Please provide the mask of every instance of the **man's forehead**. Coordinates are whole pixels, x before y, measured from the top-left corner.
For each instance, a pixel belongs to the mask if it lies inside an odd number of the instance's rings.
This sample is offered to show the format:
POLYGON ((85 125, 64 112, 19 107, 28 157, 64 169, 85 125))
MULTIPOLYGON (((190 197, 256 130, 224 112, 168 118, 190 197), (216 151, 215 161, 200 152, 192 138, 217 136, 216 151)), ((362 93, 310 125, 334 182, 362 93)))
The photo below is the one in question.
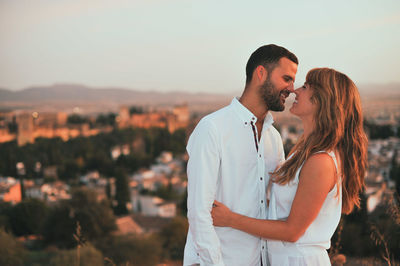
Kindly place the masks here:
POLYGON ((286 72, 289 74, 295 75, 297 71, 297 64, 292 61, 289 59, 285 57, 282 57, 279 61, 278 67, 281 71, 286 72))

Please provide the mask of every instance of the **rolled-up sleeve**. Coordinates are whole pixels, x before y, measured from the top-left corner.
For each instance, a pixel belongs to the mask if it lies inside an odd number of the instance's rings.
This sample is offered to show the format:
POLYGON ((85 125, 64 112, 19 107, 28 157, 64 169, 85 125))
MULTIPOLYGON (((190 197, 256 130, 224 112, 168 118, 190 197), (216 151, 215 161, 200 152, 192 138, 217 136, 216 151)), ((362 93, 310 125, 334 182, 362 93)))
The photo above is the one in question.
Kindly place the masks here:
POLYGON ((212 223, 211 211, 213 202, 215 198, 216 189, 219 175, 220 161, 220 156, 218 136, 216 128, 210 121, 203 119, 199 123, 188 140, 187 150, 189 157, 187 169, 188 179, 188 217, 192 236, 200 261, 200 265, 215 265, 222 266, 224 265, 221 254, 220 242, 212 223))

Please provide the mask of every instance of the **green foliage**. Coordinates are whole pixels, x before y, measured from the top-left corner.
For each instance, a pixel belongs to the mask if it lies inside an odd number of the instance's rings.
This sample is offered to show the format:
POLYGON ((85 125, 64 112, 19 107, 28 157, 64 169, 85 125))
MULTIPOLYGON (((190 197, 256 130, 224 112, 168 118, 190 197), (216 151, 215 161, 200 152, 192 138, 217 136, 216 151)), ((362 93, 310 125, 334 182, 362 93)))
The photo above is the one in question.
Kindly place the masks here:
POLYGON ((10 215, 13 207, 12 207, 11 203, 7 202, 0 202, 0 230, 2 230, 2 229, 8 232, 9 232, 12 230, 11 225, 10 215))
MULTIPOLYGON (((103 254, 91 245, 86 245, 79 249, 80 255, 79 265, 86 266, 99 266, 104 265, 103 260, 103 254)), ((50 260, 48 265, 51 266, 77 265, 77 249, 73 249, 69 250, 61 250, 55 253, 50 260)))
POLYGON ((399 203, 395 201, 389 201, 389 205, 387 209, 379 208, 377 209, 371 214, 369 222, 370 224, 370 235, 375 245, 375 249, 377 253, 383 257, 387 255, 387 259, 391 259, 390 256, 394 256, 395 259, 400 260, 400 253, 398 252, 400 249, 400 209, 398 205, 399 203))
POLYGON ((130 200, 130 193, 128 179, 126 173, 121 169, 117 169, 115 176, 116 193, 115 198, 117 202, 117 207, 116 205, 115 213, 118 215, 127 214, 128 212, 126 205, 130 200))
POLYGON ((341 237, 342 237, 340 247, 341 245, 341 253, 351 256, 356 257, 363 257, 367 255, 371 255, 373 254, 377 255, 375 251, 376 249, 371 240, 369 234, 369 230, 364 233, 362 224, 357 223, 353 222, 348 222, 344 224, 343 231, 341 237))
MULTIPOLYGON (((36 251, 38 250, 31 251, 26 255, 24 265, 35 266, 49 265, 56 266, 72 265, 77 265, 78 249, 60 250, 54 247, 51 247, 46 250, 36 251)), ((102 253, 90 244, 87 244, 79 249, 79 264, 83 266, 91 265, 95 266, 100 265, 104 265, 104 261, 102 253)))
POLYGON ((75 221, 73 218, 74 211, 70 205, 63 202, 57 206, 52 208, 44 224, 43 230, 42 234, 46 245, 53 245, 57 246, 61 248, 71 248, 75 247, 75 243, 73 235, 75 228, 75 221))
POLYGON ((67 159, 58 167, 57 171, 58 173, 58 177, 63 180, 73 180, 78 178, 81 171, 81 170, 76 160, 71 159, 67 159))
POLYGON ((116 120, 115 122, 116 116, 116 114, 112 113, 108 113, 110 114, 100 114, 96 119, 96 124, 98 125, 105 126, 109 125, 110 126, 115 126, 116 124, 116 120))
POLYGON ((76 230, 76 225, 79 220, 82 230, 82 234, 86 240, 93 240, 110 235, 112 231, 116 229, 115 218, 111 209, 107 203, 103 202, 101 203, 96 200, 96 194, 92 191, 85 189, 77 189, 72 194, 72 200, 62 202, 51 210, 47 220, 43 229, 43 236, 46 244, 52 244, 62 248, 72 248, 76 246, 76 242, 73 236, 76 230))
POLYGON ((82 227, 83 235, 90 240, 109 235, 112 231, 116 229, 115 218, 112 211, 107 202, 98 202, 96 198, 97 196, 95 192, 88 189, 80 188, 82 189, 78 189, 72 193, 72 198, 70 202, 70 206, 74 209, 75 215, 76 220, 79 221, 82 227))
POLYGON ((67 122, 67 123, 72 124, 81 124, 88 123, 91 121, 88 118, 81 116, 77 114, 73 114, 69 116, 68 115, 67 122))
POLYGON ((17 133, 18 129, 18 123, 17 125, 16 121, 15 121, 8 123, 8 125, 7 126, 10 133, 17 133))
POLYGON ((26 179, 35 178, 37 174, 34 170, 36 162, 40 162, 43 168, 50 166, 57 166, 59 177, 65 181, 74 180, 78 176, 92 170, 98 170, 102 175, 112 177, 115 173, 115 168, 123 168, 132 172, 137 170, 141 167, 146 167, 150 165, 161 152, 167 150, 172 151, 175 155, 185 153, 185 148, 186 132, 183 130, 177 130, 172 134, 166 129, 157 128, 147 129, 134 129, 131 128, 122 130, 115 130, 109 133, 99 134, 88 138, 82 137, 75 138, 65 142, 58 138, 50 139, 41 138, 36 139, 34 144, 29 144, 22 147, 18 147, 16 142, 0 143, 0 175, 7 176, 16 176, 16 171, 15 167, 17 162, 24 162, 26 170, 26 179), (127 144, 130 145, 139 138, 143 139, 147 149, 142 153, 132 153, 125 156, 120 156, 115 162, 111 157, 110 151, 114 146, 127 144))
POLYGON ((174 154, 181 154, 185 152, 186 132, 182 129, 178 130, 171 134, 167 129, 163 128, 150 128, 144 136, 146 147, 146 151, 152 158, 156 158, 161 152, 166 150, 170 151, 174 154))
POLYGON ((187 134, 185 129, 178 129, 172 133, 170 142, 169 143, 169 147, 164 150, 171 150, 174 155, 183 154, 186 152, 186 142, 187 134))
POLYGON ((188 194, 187 193, 187 188, 181 197, 181 200, 178 206, 180 210, 182 216, 186 217, 187 215, 187 198, 188 194))
POLYGON ((177 191, 173 189, 172 185, 170 183, 166 186, 162 185, 160 187, 159 186, 155 192, 151 193, 149 193, 153 195, 161 198, 168 201, 175 200, 179 200, 181 199, 181 195, 177 193, 177 191))
POLYGON ((3 176, 15 176, 17 175, 16 168, 16 164, 18 161, 18 147, 16 141, 11 141, 13 142, 8 142, 1 144, 0 145, 0 175, 3 176))
POLYGON ((49 265, 50 259, 55 255, 58 250, 55 251, 50 249, 51 250, 33 250, 27 253, 27 257, 26 255, 24 262, 24 265, 35 266, 49 265))
POLYGON ((171 222, 171 223, 164 227, 159 234, 159 237, 162 244, 164 254, 163 255, 166 259, 179 260, 183 260, 183 255, 184 247, 186 242, 186 238, 188 230, 188 223, 187 219, 181 216, 176 216, 171 222))
POLYGON ((144 154, 131 154, 127 155, 123 155, 119 156, 115 163, 115 167, 122 168, 123 168, 131 172, 134 172, 141 168, 145 167, 149 167, 154 161, 154 158, 148 155, 144 154))
POLYGON ((104 150, 100 150, 97 152, 89 155, 86 160, 86 171, 97 170, 102 174, 107 176, 111 176, 113 173, 113 163, 109 154, 109 153, 104 150))
POLYGON ((388 202, 389 206, 378 206, 374 213, 368 214, 366 208, 366 197, 362 193, 361 198, 361 209, 355 211, 351 214, 344 217, 343 231, 341 233, 341 238, 340 243, 336 243, 338 238, 336 232, 332 239, 332 245, 339 247, 341 253, 353 257, 367 257, 372 256, 380 258, 389 254, 397 260, 400 260, 400 253, 397 252, 400 250, 400 220, 398 202, 394 200, 388 202))
POLYGON ((395 184, 397 195, 400 196, 400 166, 397 162, 397 158, 398 154, 397 150, 396 150, 393 156, 391 164, 390 177, 394 182, 395 180, 395 184))
POLYGON ((390 125, 379 125, 375 124, 371 121, 364 120, 364 126, 369 134, 369 139, 386 139, 392 136, 395 136, 395 132, 393 127, 390 125))
POLYGON ((129 111, 130 115, 135 114, 140 114, 144 113, 143 108, 139 106, 131 106, 129 109, 129 111))
POLYGON ((13 231, 14 235, 18 236, 36 234, 40 233, 41 228, 48 213, 48 208, 44 202, 36 199, 25 199, 13 207, 11 211, 9 217, 12 222, 11 226, 13 231))
POLYGON ((11 235, 5 232, 1 229, 0 230, 0 265, 5 266, 16 266, 23 265, 24 259, 26 255, 26 251, 20 243, 18 243, 16 239, 11 235))
POLYGON ((160 243, 157 238, 151 237, 143 237, 135 236, 129 235, 131 236, 122 236, 116 237, 104 238, 99 241, 96 246, 102 251, 104 255, 107 259, 112 261, 115 265, 151 266, 156 265, 160 262, 161 256, 161 247, 160 243))

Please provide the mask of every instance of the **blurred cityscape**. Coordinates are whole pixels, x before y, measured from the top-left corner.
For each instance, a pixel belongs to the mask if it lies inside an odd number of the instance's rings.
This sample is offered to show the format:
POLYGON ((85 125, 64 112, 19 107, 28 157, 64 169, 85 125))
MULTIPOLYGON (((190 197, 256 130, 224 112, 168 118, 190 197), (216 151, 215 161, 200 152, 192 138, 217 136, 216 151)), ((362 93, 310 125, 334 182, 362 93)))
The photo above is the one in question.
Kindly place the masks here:
MULTIPOLYGON (((185 149, 187 139, 197 123, 204 115, 230 102, 231 95, 203 97, 202 103, 182 98, 163 101, 159 99, 142 104, 138 102, 118 104, 79 101, 58 102, 49 106, 38 101, 33 104, 9 101, 1 106, 0 121, 0 247, 3 259, 2 265, 76 265, 77 257, 81 265, 181 265, 188 224, 186 218, 187 155, 185 149)), ((366 188, 362 198, 362 208, 343 218, 340 226, 332 241, 331 254, 345 254, 356 266, 358 258, 369 258, 369 265, 400 260, 400 220, 399 205, 400 183, 400 97, 386 97, 364 96, 365 128, 369 136, 369 168, 366 178, 366 188)), ((282 113, 274 113, 275 124, 282 136, 287 153, 302 133, 301 122, 286 111, 282 113)))

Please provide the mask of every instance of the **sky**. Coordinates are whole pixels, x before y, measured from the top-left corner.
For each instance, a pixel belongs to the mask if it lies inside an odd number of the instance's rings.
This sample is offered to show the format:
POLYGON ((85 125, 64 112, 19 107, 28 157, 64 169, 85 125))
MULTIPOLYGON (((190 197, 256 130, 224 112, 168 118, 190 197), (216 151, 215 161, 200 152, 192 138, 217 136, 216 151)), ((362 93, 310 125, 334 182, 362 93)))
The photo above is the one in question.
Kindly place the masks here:
POLYGON ((115 87, 142 90, 228 93, 243 90, 245 81, 245 65, 251 53, 264 44, 274 43, 285 47, 296 54, 300 62, 295 85, 303 84, 307 71, 315 67, 331 67, 345 73, 358 84, 377 84, 400 83, 400 0, 367 1, 363 0, 283 0, 279 1, 259 0, 106 0, 0 0, 0 88, 18 90, 33 86, 47 86, 59 83, 80 84, 98 88, 115 87))

